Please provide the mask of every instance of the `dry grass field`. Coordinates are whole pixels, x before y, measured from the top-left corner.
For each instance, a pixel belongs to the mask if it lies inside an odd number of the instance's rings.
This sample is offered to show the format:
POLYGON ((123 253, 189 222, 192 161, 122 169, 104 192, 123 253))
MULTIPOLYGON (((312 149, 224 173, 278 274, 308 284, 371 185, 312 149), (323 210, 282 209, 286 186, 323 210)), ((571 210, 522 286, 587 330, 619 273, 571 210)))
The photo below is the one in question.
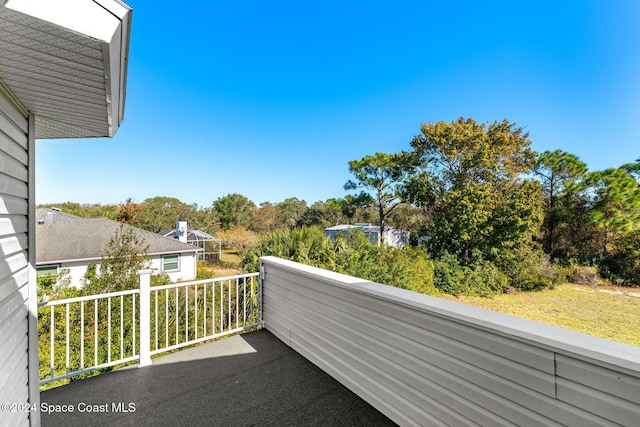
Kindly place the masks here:
POLYGON ((492 297, 446 297, 460 302, 501 312, 562 327, 584 333, 637 346, 640 346, 640 289, 609 286, 588 286, 572 284, 565 284, 551 290, 500 295, 492 297))

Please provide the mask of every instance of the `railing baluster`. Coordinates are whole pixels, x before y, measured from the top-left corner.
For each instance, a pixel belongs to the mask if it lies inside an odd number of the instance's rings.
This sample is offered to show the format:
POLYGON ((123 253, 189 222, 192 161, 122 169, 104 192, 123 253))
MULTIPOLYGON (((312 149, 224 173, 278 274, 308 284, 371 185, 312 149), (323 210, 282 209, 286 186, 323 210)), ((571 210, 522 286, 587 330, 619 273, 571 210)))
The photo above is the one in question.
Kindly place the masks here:
POLYGON ((236 307, 235 313, 236 321, 236 328, 240 327, 239 326, 239 294, 238 296, 239 288, 239 279, 237 278, 235 279, 236 291, 235 295, 236 307))
POLYGON ((55 314, 54 306, 51 306, 50 315, 50 369, 52 379, 55 375, 55 367, 54 354, 55 324, 54 320, 55 314))
POLYGON ((177 345, 179 342, 179 305, 178 300, 179 302, 179 296, 178 289, 176 286, 175 291, 175 297, 176 315, 175 319, 176 331, 176 335, 175 344, 177 345))
POLYGON ((185 342, 188 342, 189 340, 188 336, 189 326, 188 304, 189 296, 188 287, 184 287, 185 293, 185 319, 186 317, 185 324, 185 342))
POLYGON ((195 338, 197 341, 198 337, 198 284, 194 286, 195 307, 195 320, 194 324, 195 328, 195 338))
POLYGON ((224 297, 223 286, 223 281, 220 281, 220 333, 222 333, 224 329, 223 327, 224 323, 223 318, 224 314, 223 301, 224 297))
POLYGON ((227 316, 227 323, 228 331, 229 329, 230 331, 232 322, 231 317, 231 280, 227 280, 228 292, 228 304, 227 311, 228 309, 227 316))
POLYGON ((69 347, 70 343, 69 336, 69 304, 68 302, 65 306, 65 341, 66 345, 65 354, 65 374, 69 372, 69 347))
POLYGON ((84 310, 85 302, 81 300, 81 357, 81 363, 80 368, 84 370, 84 310))
POLYGON ((155 350, 159 349, 158 348, 158 291, 156 290, 155 289, 154 294, 155 303, 154 301, 155 310, 154 308, 155 324, 154 328, 155 342, 155 350))
POLYGON ((136 356, 137 355, 136 350, 136 313, 135 294, 132 294, 132 347, 133 351, 132 352, 132 356, 136 356))
POLYGON ((120 297, 120 359, 124 359, 124 299, 122 294, 120 297))
POLYGON ((207 305, 206 301, 207 291, 207 285, 208 284, 204 283, 203 296, 203 311, 204 309, 203 318, 203 336, 207 336, 207 311, 206 309, 207 305))
POLYGON ((98 310, 98 299, 95 299, 94 302, 94 366, 98 365, 98 310))
POLYGON ((255 296, 254 287, 254 282, 253 278, 251 278, 250 287, 250 293, 251 299, 250 297, 251 312, 251 316, 253 316, 255 310, 254 303, 255 296))
POLYGON ((168 300, 168 289, 165 289, 165 346, 168 347, 169 345, 168 331, 169 329, 169 321, 168 300))
POLYGON ((111 362, 111 310, 111 297, 108 297, 108 341, 107 339, 108 345, 108 362, 111 362))
POLYGON ((246 287, 247 281, 245 276, 243 279, 243 326, 246 326, 247 311, 246 298, 246 287))

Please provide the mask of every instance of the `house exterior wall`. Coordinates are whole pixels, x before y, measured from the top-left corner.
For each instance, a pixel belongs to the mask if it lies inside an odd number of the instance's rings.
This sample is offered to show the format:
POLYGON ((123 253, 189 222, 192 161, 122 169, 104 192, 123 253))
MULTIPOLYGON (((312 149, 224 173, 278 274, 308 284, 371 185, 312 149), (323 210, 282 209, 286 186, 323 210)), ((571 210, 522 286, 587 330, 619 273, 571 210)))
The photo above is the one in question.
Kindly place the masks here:
MULTIPOLYGON (((187 281, 196 279, 196 253, 186 253, 184 254, 179 254, 179 269, 166 272, 172 282, 187 281)), ((58 271, 68 270, 68 276, 71 280, 70 285, 78 288, 82 288, 84 284, 84 278, 89 264, 93 263, 97 265, 98 271, 100 267, 100 260, 93 261, 62 263, 58 264, 58 271)), ((149 268, 153 270, 153 273, 162 272, 163 262, 162 255, 157 255, 150 258, 149 268)), ((48 265, 56 265, 54 264, 45 264, 48 265)))
MULTIPOLYGON (((29 233, 33 215, 33 151, 34 145, 33 120, 13 103, 2 89, 0 80, 0 340, 0 402, 22 404, 29 403, 39 405, 37 374, 37 329, 33 329, 37 324, 37 313, 35 293, 35 281, 29 279, 34 276, 35 252, 32 248, 34 239, 29 233), (36 380, 33 385, 34 371, 36 380)), ((39 423, 38 415, 27 412, 3 412, 0 417, 6 425, 26 425, 39 423)))
MULTIPOLYGON (((197 262, 195 253, 190 253, 188 254, 179 254, 179 269, 172 271, 166 271, 170 279, 175 282, 178 281, 188 281, 196 279, 196 264, 197 262)), ((149 269, 152 269, 154 274, 157 272, 162 272, 163 261, 162 260, 162 256, 152 258, 149 269)))
POLYGON ((390 228, 385 230, 385 244, 396 247, 402 249, 409 245, 410 241, 410 235, 409 231, 394 228, 390 228))
POLYGON ((640 418, 640 348, 458 303, 383 285, 271 257, 263 257, 261 261, 264 325, 272 333, 400 425, 473 425, 486 426, 509 425, 541 426, 562 425, 584 426, 607 425, 637 425, 640 418))
MULTIPOLYGON (((372 244, 380 245, 380 235, 378 226, 363 226, 344 225, 327 228, 324 230, 324 234, 332 238, 337 238, 338 234, 342 234, 347 237, 351 231, 358 230, 363 231, 367 236, 372 244)), ((397 229, 392 227, 385 227, 385 244, 402 249, 409 245, 410 241, 409 231, 397 229)))

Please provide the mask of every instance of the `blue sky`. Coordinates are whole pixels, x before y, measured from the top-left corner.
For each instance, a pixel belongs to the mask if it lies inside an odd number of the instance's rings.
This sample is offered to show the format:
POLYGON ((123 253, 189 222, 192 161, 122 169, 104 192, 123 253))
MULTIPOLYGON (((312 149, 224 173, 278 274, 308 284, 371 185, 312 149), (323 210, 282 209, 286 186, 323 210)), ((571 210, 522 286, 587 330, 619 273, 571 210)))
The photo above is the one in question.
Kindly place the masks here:
POLYGON ((36 157, 37 203, 119 203, 131 198, 138 202, 153 196, 167 196, 204 206, 229 193, 241 193, 258 204, 266 200, 275 203, 293 196, 311 202, 344 196, 343 184, 350 178, 347 162, 370 154, 405 150, 422 123, 471 117, 481 122, 507 119, 527 129, 534 151, 561 149, 579 156, 593 171, 622 165, 640 158, 640 2, 632 0, 529 1, 330 1, 207 1, 181 2, 128 0, 134 8, 125 121, 113 139, 57 140, 37 141, 36 157))

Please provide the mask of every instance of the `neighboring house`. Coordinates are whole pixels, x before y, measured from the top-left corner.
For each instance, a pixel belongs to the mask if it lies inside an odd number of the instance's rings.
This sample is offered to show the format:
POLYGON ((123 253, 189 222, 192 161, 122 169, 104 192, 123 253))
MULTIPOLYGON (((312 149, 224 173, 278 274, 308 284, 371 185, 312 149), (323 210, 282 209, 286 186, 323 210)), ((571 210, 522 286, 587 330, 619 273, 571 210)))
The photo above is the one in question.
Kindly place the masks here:
MULTIPOLYGON (((325 234, 333 238, 334 238, 340 233, 346 236, 350 231, 357 230, 361 230, 368 236, 371 243, 380 245, 380 226, 373 226, 369 223, 357 223, 352 225, 344 224, 334 226, 325 229, 325 234)), ((392 227, 385 227, 384 239, 385 245, 393 246, 402 249, 409 245, 410 242, 409 231, 397 229, 392 227)))
POLYGON ((221 259, 221 247, 222 241, 201 230, 192 229, 188 228, 188 223, 185 221, 178 221, 176 224, 176 228, 162 231, 158 234, 165 237, 177 239, 182 242, 188 243, 202 249, 202 250, 199 254, 199 260, 214 259, 221 259))
POLYGON ((139 238, 144 240, 143 246, 148 246, 146 254, 149 260, 149 267, 156 272, 166 273, 172 281, 183 281, 194 280, 196 276, 196 260, 201 249, 173 238, 169 238, 109 219, 97 217, 91 218, 80 217, 64 213, 54 209, 36 209, 36 261, 37 275, 57 274, 68 269, 72 287, 81 287, 89 264, 100 265, 105 249, 121 226, 133 230, 139 238))
MULTIPOLYGON (((40 404, 38 351, 35 230, 35 177, 36 139, 112 137, 123 122, 129 48, 131 9, 120 0, 0 0, 0 339, 0 402, 27 403, 36 409, 40 404)), ((40 426, 39 410, 0 413, 0 424, 15 426, 40 426)), ((59 167, 74 167, 71 163, 59 167)))

